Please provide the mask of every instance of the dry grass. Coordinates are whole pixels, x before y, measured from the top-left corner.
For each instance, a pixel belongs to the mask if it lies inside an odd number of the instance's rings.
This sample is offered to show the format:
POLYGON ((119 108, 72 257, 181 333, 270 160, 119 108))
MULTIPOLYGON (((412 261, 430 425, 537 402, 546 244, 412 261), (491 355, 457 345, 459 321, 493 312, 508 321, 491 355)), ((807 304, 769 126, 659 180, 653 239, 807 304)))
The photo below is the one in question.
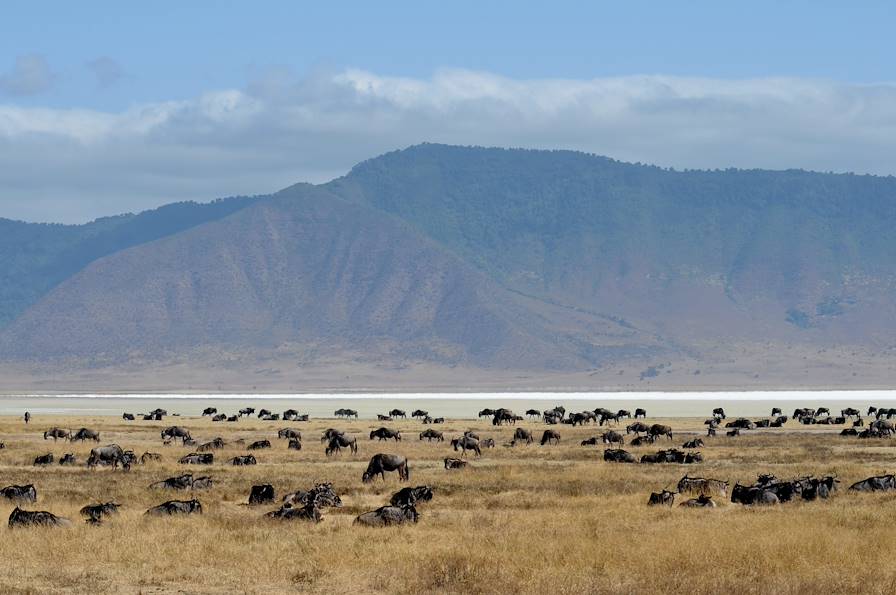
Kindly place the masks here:
MULTIPOLYGON (((473 428, 499 442, 465 471, 444 471, 441 460, 454 454, 447 445, 417 441, 421 425, 412 421, 388 424, 402 429, 406 439, 400 444, 370 442, 366 434, 379 423, 324 420, 303 424, 245 420, 233 425, 197 419, 161 422, 124 422, 107 418, 43 418, 27 427, 15 419, 0 420, 0 434, 8 447, 0 452, 0 484, 35 483, 40 496, 36 507, 76 520, 70 529, 0 529, 1 590, 40 592, 259 592, 520 593, 647 592, 716 593, 889 592, 896 570, 890 561, 896 538, 889 525, 896 510, 896 495, 846 494, 847 485, 870 475, 896 470, 896 441, 862 441, 808 428, 763 431, 732 439, 721 437, 708 440, 703 465, 613 465, 600 461, 602 448, 578 446, 597 429, 561 427, 562 445, 503 447, 514 430, 472 421, 452 421, 438 428, 451 436, 473 428), (750 509, 724 502, 717 510, 653 509, 644 505, 650 491, 673 485, 685 473, 747 482, 763 471, 783 477, 834 473, 842 479, 841 489, 831 501, 789 503, 776 508, 750 509), (374 529, 351 526, 356 514, 383 505, 400 485, 393 473, 384 484, 363 485, 359 479, 369 457, 376 452, 398 452, 411 460, 411 485, 430 484, 436 488, 435 500, 420 507, 421 521, 415 526, 374 529), (115 442, 140 454, 146 450, 163 453, 164 462, 135 467, 130 473, 58 467, 34 468, 30 463, 37 454, 75 452, 82 464, 91 445, 44 442, 42 430, 55 424, 74 429, 83 426, 100 429, 104 444, 115 442), (270 507, 244 506, 252 484, 273 483, 278 496, 317 481, 332 481, 346 504, 341 510, 327 509, 322 524, 280 523, 261 517, 270 507), (188 449, 161 445, 159 429, 172 423, 186 425, 200 442, 220 435, 226 440, 271 438, 275 448, 257 453, 258 467, 228 467, 222 460, 246 452, 235 447, 216 452, 215 466, 184 468, 175 462, 188 449), (186 471, 213 475, 217 487, 198 495, 207 513, 193 518, 144 518, 144 509, 178 495, 147 490, 148 483, 186 471), (360 453, 326 459, 318 437, 330 425, 359 434, 360 453), (124 505, 120 516, 99 527, 86 526, 77 515, 82 505, 113 499, 124 505), (305 436, 303 451, 288 451, 275 430, 287 426, 299 427, 305 436)), ((699 420, 663 420, 680 431, 675 446, 703 429, 699 420)), ((0 514, 7 515, 14 506, 2 502, 0 514)), ((526 424, 540 435, 542 424, 526 424)))

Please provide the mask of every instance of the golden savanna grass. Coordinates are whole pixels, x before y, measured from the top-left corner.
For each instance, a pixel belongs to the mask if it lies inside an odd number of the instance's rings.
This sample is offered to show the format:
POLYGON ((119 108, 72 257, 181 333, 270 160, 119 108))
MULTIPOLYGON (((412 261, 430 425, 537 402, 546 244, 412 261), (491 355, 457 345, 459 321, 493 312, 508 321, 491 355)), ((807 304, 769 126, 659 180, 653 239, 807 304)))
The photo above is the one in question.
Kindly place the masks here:
MULTIPOLYGON (((13 418, 0 419, 0 436, 8 447, 0 452, 0 484, 35 483, 40 497, 32 509, 48 510, 75 521, 71 529, 0 529, 0 590, 10 592, 207 592, 568 593, 655 592, 678 593, 862 593, 890 591, 894 580, 896 494, 863 495, 846 492, 850 483, 874 474, 896 471, 896 441, 843 438, 830 431, 795 426, 707 440, 703 465, 621 465, 602 462, 602 447, 581 447, 579 442, 600 430, 560 426, 561 445, 507 447, 513 427, 493 428, 488 422, 453 420, 439 427, 448 438, 471 428, 499 443, 463 471, 444 471, 441 459, 455 455, 448 445, 418 441, 419 421, 387 423, 403 431, 402 443, 368 441, 367 433, 381 424, 371 421, 315 420, 309 423, 265 422, 246 418, 235 424, 192 418, 169 418, 163 422, 126 422, 109 418, 38 418, 28 426, 13 418), (787 478, 810 474, 835 474, 843 481, 834 499, 752 509, 722 501, 719 509, 647 508, 648 493, 674 485, 684 473, 751 483, 760 472, 787 478), (372 453, 397 452, 410 458, 412 485, 434 485, 435 499, 421 506, 418 525, 376 529, 352 526, 355 515, 386 504, 392 492, 402 487, 394 473, 386 481, 364 486, 359 479, 372 453), (251 485, 270 482, 280 495, 331 480, 346 505, 341 509, 325 509, 321 524, 269 521, 262 516, 274 506, 245 506, 251 485), (175 461, 189 449, 161 444, 159 429, 175 423, 186 426, 201 443, 219 435, 226 440, 270 438, 274 448, 256 453, 257 467, 229 467, 223 461, 246 450, 233 446, 217 452, 212 467, 183 467, 175 461), (82 465, 91 446, 42 440, 42 431, 54 425, 74 429, 84 426, 100 430, 103 443, 163 454, 164 462, 137 466, 129 473, 87 469, 82 465), (190 498, 190 494, 147 490, 148 483, 187 471, 214 476, 215 488, 197 493, 206 514, 188 518, 146 518, 143 511, 169 498, 190 498), (361 452, 326 458, 318 436, 328 426, 357 433, 361 452), (87 526, 77 514, 82 505, 110 500, 123 504, 122 513, 99 527, 87 526), (80 464, 75 468, 31 466, 34 456, 75 452, 80 464), (304 449, 289 451, 275 431, 286 426, 302 429, 304 449)), ((700 419, 659 420, 676 428, 675 446, 705 430, 700 419)), ((655 447, 630 449, 638 455, 668 446, 668 441, 655 447)), ((544 425, 528 421, 524 425, 540 436, 544 425)), ((3 501, 0 514, 8 515, 14 505, 3 501)))

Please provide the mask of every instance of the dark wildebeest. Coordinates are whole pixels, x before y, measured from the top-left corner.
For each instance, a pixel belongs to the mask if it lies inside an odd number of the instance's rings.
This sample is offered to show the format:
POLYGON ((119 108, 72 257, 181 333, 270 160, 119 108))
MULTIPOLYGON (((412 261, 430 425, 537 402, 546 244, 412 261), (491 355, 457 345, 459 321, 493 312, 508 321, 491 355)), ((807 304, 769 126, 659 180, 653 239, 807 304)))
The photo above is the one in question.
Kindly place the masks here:
POLYGON ((401 435, 399 431, 383 427, 381 427, 376 430, 370 432, 370 440, 373 440, 375 438, 381 441, 392 439, 397 442, 401 441, 401 435))
POLYGON ((424 440, 425 439, 429 441, 435 440, 440 442, 444 441, 443 433, 432 429, 428 429, 423 432, 419 434, 419 440, 424 440))
POLYGON ((19 508, 15 507, 9 517, 8 524, 10 528, 29 526, 64 527, 71 526, 71 521, 65 518, 59 517, 47 511, 26 511, 19 508))
POLYGON ((265 514, 266 518, 282 520, 301 520, 312 521, 318 524, 322 519, 322 515, 316 500, 316 496, 312 494, 306 503, 299 507, 283 505, 278 509, 265 514))
MULTIPOLYGON (((184 474, 179 476, 168 478, 164 480, 150 484, 149 488, 154 489, 158 488, 182 490, 194 488, 194 483, 201 479, 207 479, 205 478, 194 478, 192 474, 184 474)), ((203 487, 210 487, 208 486, 200 486, 203 487)))
POLYGON ((842 430, 841 429, 840 435, 843 436, 857 436, 859 432, 858 431, 857 429, 853 427, 854 428, 846 428, 842 430))
POLYGON ((202 505, 197 499, 186 501, 171 500, 151 508, 147 510, 145 514, 154 516, 183 514, 202 513, 202 505))
POLYGON ((267 449, 272 447, 271 442, 266 439, 262 440, 256 441, 247 446, 247 450, 254 450, 267 449))
POLYGON ((406 487, 393 494, 390 500, 390 505, 399 507, 415 505, 419 502, 426 502, 432 500, 433 494, 433 488, 429 486, 417 486, 415 487, 406 487))
POLYGON ((671 442, 672 438, 673 440, 672 429, 670 426, 659 424, 654 424, 649 427, 648 434, 655 438, 661 436, 668 436, 671 442))
POLYGON ((882 435, 887 437, 895 431, 893 422, 886 420, 876 420, 869 425, 869 428, 882 435))
POLYGON ((716 479, 692 477, 686 475, 677 483, 677 491, 681 493, 715 494, 726 496, 728 491, 729 481, 724 481, 716 479))
POLYGON ((357 419, 358 417, 358 413, 356 410, 350 409, 345 409, 344 412, 344 416, 347 417, 353 417, 357 419))
POLYGON ((445 423, 445 418, 443 417, 438 417, 434 418, 432 423, 437 424, 441 424, 445 423))
POLYGON ((211 418, 212 422, 220 422, 225 421, 229 418, 226 414, 222 413, 215 415, 211 418))
POLYGON ((409 479, 409 466, 406 458, 399 455, 378 453, 373 456, 370 461, 366 470, 362 476, 363 483, 371 483, 375 478, 379 474, 385 482, 385 472, 397 471, 401 481, 405 481, 409 479))
POLYGON ((377 414, 377 417, 378 421, 393 421, 393 419, 390 415, 377 414))
POLYGON ((294 421, 298 416, 298 411, 294 409, 288 409, 282 412, 282 419, 286 421, 294 421))
POLYGON ((373 511, 363 513, 356 518, 353 524, 375 527, 379 527, 418 522, 419 516, 414 506, 399 507, 391 506, 385 506, 373 511))
POLYGON ((716 507, 716 504, 709 495, 701 495, 696 498, 689 499, 679 505, 685 507, 707 507, 712 508, 716 507))
POLYGON ((258 411, 257 418, 262 418, 271 415, 271 411, 265 408, 263 408, 258 411))
POLYGON ((532 435, 530 431, 523 428, 517 428, 514 433, 513 439, 511 444, 515 444, 517 441, 521 441, 525 440, 526 444, 531 444, 533 441, 532 435))
POLYGON ((494 448, 495 446, 495 440, 492 438, 487 438, 480 440, 480 447, 483 448, 494 448))
POLYGON ((87 517, 86 521, 90 524, 100 524, 104 516, 117 515, 120 505, 111 501, 109 502, 85 506, 79 510, 81 515, 87 517))
POLYGON ((200 476, 193 478, 191 486, 190 486, 192 490, 197 490, 208 489, 213 486, 213 479, 209 476, 200 476))
POLYGON ((133 421, 135 420, 135 416, 133 414, 129 413, 123 413, 122 418, 123 420, 128 421, 133 421))
POLYGON ((648 502, 648 506, 672 506, 674 502, 675 493, 664 489, 659 493, 651 493, 648 502))
POLYGON ((486 408, 480 411, 479 410, 478 417, 480 418, 485 417, 489 417, 493 416, 495 412, 493 409, 486 408))
POLYGON ((745 429, 750 430, 755 429, 755 424, 751 420, 744 418, 739 418, 735 420, 727 423, 725 425, 726 428, 734 428, 745 429))
POLYGON ((182 427, 176 426, 172 426, 167 428, 161 432, 161 436, 163 440, 168 439, 180 438, 184 442, 192 438, 188 430, 182 427))
POLYGON ((289 494, 283 497, 282 506, 287 508, 299 505, 304 506, 313 503, 316 508, 329 507, 334 507, 338 508, 342 507, 342 503, 341 499, 332 488, 332 483, 328 482, 326 483, 316 484, 311 490, 305 491, 300 490, 289 494))
POLYGON ((700 438, 696 438, 691 440, 684 443, 682 448, 691 449, 701 448, 705 446, 704 441, 700 438))
POLYGON ((526 416, 530 417, 541 417, 542 413, 539 411, 535 409, 530 409, 526 411, 526 416))
POLYGON ((290 439, 288 445, 288 449, 293 450, 301 450, 302 448, 302 444, 300 440, 296 439, 290 439))
POLYGON ((636 422, 631 424, 626 427, 626 433, 633 433, 637 434, 643 432, 649 432, 650 426, 649 426, 642 422, 636 422))
POLYGON ((870 416, 876 413, 878 409, 879 408, 872 406, 870 406, 867 411, 867 415, 870 416))
POLYGON ((65 453, 58 463, 62 466, 71 466, 76 465, 76 456, 72 453, 65 453))
POLYGON ((622 409, 621 409, 617 411, 616 416, 617 419, 620 419, 624 417, 627 418, 631 418, 632 416, 630 411, 622 409))
POLYGON ((36 489, 32 483, 27 485, 11 485, 0 489, 0 496, 9 500, 15 501, 32 502, 36 502, 37 494, 36 489))
POLYGON ((849 491, 871 492, 880 491, 887 491, 896 490, 896 477, 892 473, 887 475, 875 476, 857 482, 850 486, 849 491))
POLYGON ((149 452, 145 452, 141 455, 140 460, 141 464, 145 464, 151 461, 156 462, 161 462, 162 458, 161 454, 149 452))
POLYGON ((816 416, 824 415, 829 416, 830 416, 830 412, 829 408, 825 407, 818 407, 816 411, 816 416))
POLYGON ((854 408, 849 407, 841 410, 841 416, 846 417, 856 417, 856 418, 860 417, 860 411, 854 408))
POLYGON ((264 484, 260 485, 253 485, 251 488, 248 503, 251 505, 261 504, 271 502, 273 502, 275 498, 275 492, 273 486, 269 484, 264 484))
POLYGON ((343 434, 337 434, 331 438, 325 450, 325 454, 329 456, 332 454, 339 454, 342 448, 348 447, 353 454, 358 453, 357 438, 343 434))
POLYGON ((642 408, 636 408, 634 417, 636 418, 634 419, 642 418, 646 418, 646 410, 642 408))
POLYGON ((251 408, 247 407, 239 410, 238 414, 241 418, 243 416, 247 416, 251 415, 255 413, 255 408, 251 408))
POLYGON ((427 415, 428 416, 423 417, 421 421, 422 424, 426 425, 434 423, 434 422, 433 418, 427 415))
POLYGON ((603 456, 604 460, 608 462, 629 463, 633 463, 637 462, 635 457, 630 453, 622 449, 606 449, 603 456))
POLYGON ((202 465, 211 465, 214 461, 214 453, 191 453, 180 458, 178 462, 181 464, 202 465))
POLYGON ((782 412, 781 408, 779 407, 773 407, 771 411, 771 417, 780 416, 782 412))
POLYGON ((208 407, 208 408, 203 409, 202 416, 212 416, 216 414, 217 414, 217 409, 213 407, 208 407))
POLYGON ((480 436, 475 432, 470 430, 468 430, 464 432, 464 436, 472 438, 476 440, 480 440, 480 436))
POLYGON ((24 421, 26 425, 29 424, 30 420, 31 420, 31 416, 30 412, 26 411, 24 415, 24 421))
POLYGON ((47 454, 36 457, 32 463, 36 466, 43 466, 52 464, 54 460, 54 457, 52 453, 47 453, 47 454))
POLYGON ((643 436, 637 436, 630 441, 630 445, 635 447, 653 444, 656 440, 655 438, 649 435, 645 435, 643 436))
POLYGON ((730 437, 735 437, 740 435, 740 430, 739 428, 736 428, 726 431, 726 435, 730 437))
POLYGON ((836 490, 836 484, 840 482, 834 476, 826 476, 821 478, 809 478, 807 482, 802 486, 801 495, 804 500, 814 500, 818 498, 826 499, 830 497, 832 493, 836 490))
POLYGON ((468 463, 464 460, 453 458, 444 458, 444 469, 461 469, 466 467, 468 463))
POLYGON ((767 484, 752 486, 746 486, 736 483, 732 490, 731 498, 731 502, 747 505, 769 505, 778 504, 781 500, 772 486, 778 484, 767 484))
POLYGON ((343 431, 332 428, 329 428, 323 432, 321 438, 321 442, 328 442, 334 437, 339 435, 343 435, 344 433, 343 431))
POLYGON ((252 455, 243 455, 241 456, 236 456, 230 460, 230 464, 234 466, 248 466, 257 464, 256 458, 252 455))
POLYGON ((406 419, 407 417, 406 412, 403 410, 398 409, 394 409, 389 412, 390 416, 394 418, 401 417, 406 419))
POLYGON ((472 437, 466 435, 459 438, 452 439, 450 444, 455 451, 460 450, 462 451, 462 456, 465 456, 466 450, 473 450, 477 456, 481 456, 481 449, 478 440, 472 437))
POLYGON ((44 439, 53 438, 55 443, 59 438, 66 439, 70 438, 70 432, 66 430, 55 427, 44 432, 43 435, 44 439))
POLYGON ((815 410, 810 408, 796 408, 793 413, 792 418, 799 419, 804 417, 808 417, 810 418, 815 417, 815 410))
POLYGON ((429 415, 428 411, 417 409, 419 410, 414 410, 412 413, 412 417, 415 418, 423 418, 428 416, 429 415))
POLYGON ((225 447, 225 443, 222 437, 217 437, 212 440, 197 447, 197 451, 201 452, 205 452, 220 449, 225 447))
POLYGON ((625 441, 623 436, 617 432, 610 430, 601 435, 601 439, 604 444, 615 444, 624 445, 625 441))
POLYGON ((719 407, 720 408, 714 408, 712 412, 714 417, 717 417, 721 419, 725 419, 726 417, 725 413, 723 408, 719 407))
POLYGON ((594 436, 591 437, 582 441, 581 442, 581 446, 595 446, 597 445, 599 441, 598 437, 594 436))

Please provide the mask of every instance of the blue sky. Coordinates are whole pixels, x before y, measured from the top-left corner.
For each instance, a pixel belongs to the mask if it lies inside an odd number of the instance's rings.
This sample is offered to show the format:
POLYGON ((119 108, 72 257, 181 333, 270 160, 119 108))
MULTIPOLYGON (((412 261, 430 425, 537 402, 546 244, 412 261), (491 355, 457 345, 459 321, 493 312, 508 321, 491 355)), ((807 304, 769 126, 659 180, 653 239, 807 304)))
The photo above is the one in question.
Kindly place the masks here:
POLYGON ((380 152, 424 141, 577 149, 678 167, 785 167, 896 174, 894 130, 894 3, 774 2, 727 3, 723 2, 360 2, 354 3, 238 2, 33 2, 5 6, 0 31, 0 217, 73 221, 185 199, 205 200, 227 194, 268 192, 298 180, 323 181, 380 152))

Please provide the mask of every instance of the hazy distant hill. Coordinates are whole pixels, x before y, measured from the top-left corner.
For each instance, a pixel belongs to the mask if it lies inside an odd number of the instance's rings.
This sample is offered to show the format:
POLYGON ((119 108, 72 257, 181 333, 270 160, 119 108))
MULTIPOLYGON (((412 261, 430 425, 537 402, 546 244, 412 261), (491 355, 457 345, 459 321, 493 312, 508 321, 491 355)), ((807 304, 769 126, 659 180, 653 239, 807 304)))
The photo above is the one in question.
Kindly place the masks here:
POLYGON ((147 366, 176 361, 199 365, 234 356, 232 369, 250 369, 261 361, 293 362, 299 376, 304 366, 359 362, 391 369, 419 363, 450 368, 585 373, 605 384, 611 374, 642 382, 681 369, 680 385, 696 384, 716 364, 752 380, 773 363, 795 383, 807 383, 808 365, 833 348, 885 375, 891 366, 896 322, 896 178, 785 171, 673 171, 572 152, 512 150, 420 145, 360 163, 346 176, 321 186, 300 184, 269 197, 227 199, 206 205, 180 204, 145 213, 105 219, 83 226, 36 225, 0 220, 0 326, 0 357, 7 362, 41 362, 52 367, 147 366))

